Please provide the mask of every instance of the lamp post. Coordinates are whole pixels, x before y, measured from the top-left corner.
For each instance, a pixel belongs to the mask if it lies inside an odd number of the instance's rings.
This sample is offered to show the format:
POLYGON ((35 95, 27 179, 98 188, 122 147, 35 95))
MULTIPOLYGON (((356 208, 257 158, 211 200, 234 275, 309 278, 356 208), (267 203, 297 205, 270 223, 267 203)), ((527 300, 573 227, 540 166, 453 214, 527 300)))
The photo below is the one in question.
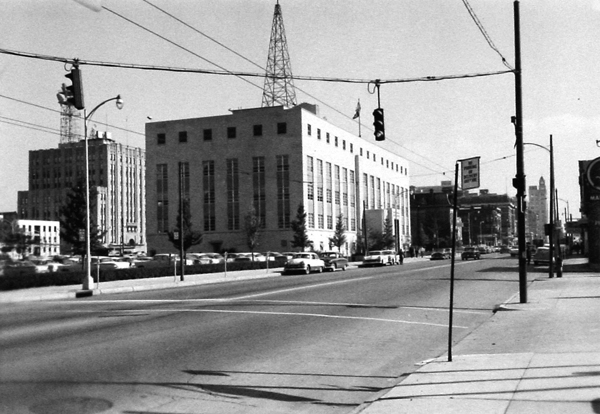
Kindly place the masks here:
MULTIPOLYGON (((553 146, 553 138, 550 134, 550 148, 534 143, 523 143, 523 145, 532 145, 544 149, 549 152, 550 156, 550 191, 549 214, 549 278, 554 278, 554 231, 555 219, 554 215, 555 193, 554 159, 553 146)), ((561 277, 562 273, 559 268, 558 276, 561 277)))
POLYGON ((86 242, 86 263, 85 268, 86 274, 83 281, 82 290, 89 290, 93 284, 91 273, 91 260, 90 219, 90 194, 89 171, 88 131, 88 127, 87 129, 88 122, 94 114, 97 109, 108 102, 115 100, 116 102, 116 106, 120 111, 124 104, 119 94, 116 97, 110 98, 102 102, 92 109, 88 115, 84 108, 84 129, 85 151, 85 170, 86 192, 86 228, 85 232, 86 242))

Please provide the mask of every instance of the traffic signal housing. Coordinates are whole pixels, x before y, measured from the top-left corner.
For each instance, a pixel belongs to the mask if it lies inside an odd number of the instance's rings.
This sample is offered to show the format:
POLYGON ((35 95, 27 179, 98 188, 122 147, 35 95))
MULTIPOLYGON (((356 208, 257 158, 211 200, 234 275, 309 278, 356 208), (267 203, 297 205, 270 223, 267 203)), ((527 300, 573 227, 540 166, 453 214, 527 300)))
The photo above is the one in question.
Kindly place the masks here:
POLYGON ((377 108, 373 111, 374 121, 373 123, 374 127, 374 133, 376 141, 381 141, 385 140, 384 114, 383 108, 377 108))
MULTIPOLYGON (((77 66, 74 66, 69 73, 64 76, 71 80, 72 85, 68 86, 63 85, 63 89, 66 100, 66 104, 74 106, 76 109, 81 110, 85 108, 83 92, 81 72, 77 66)), ((59 96, 59 102, 62 100, 59 96)))

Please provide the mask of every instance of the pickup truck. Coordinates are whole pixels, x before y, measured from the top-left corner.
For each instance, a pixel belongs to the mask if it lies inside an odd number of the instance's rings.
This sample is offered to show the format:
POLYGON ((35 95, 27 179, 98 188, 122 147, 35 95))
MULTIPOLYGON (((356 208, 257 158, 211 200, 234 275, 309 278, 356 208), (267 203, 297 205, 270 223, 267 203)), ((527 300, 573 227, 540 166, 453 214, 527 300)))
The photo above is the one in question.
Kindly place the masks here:
POLYGON ((312 272, 316 272, 321 273, 325 267, 325 263, 316 253, 310 252, 301 252, 295 254, 284 266, 282 273, 284 275, 295 273, 303 273, 308 274, 312 272))
POLYGON ((342 253, 331 251, 333 252, 321 252, 320 257, 323 261, 325 265, 325 270, 335 271, 336 269, 340 269, 344 272, 348 266, 348 259, 340 254, 342 253))

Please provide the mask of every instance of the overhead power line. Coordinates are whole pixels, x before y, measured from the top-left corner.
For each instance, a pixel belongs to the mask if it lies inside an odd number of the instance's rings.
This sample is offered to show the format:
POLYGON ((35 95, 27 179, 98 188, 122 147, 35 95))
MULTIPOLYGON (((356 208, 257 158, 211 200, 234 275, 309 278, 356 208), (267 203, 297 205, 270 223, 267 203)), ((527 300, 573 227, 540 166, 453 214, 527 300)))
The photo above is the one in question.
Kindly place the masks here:
MULTIPOLYGON (((109 67, 155 71, 162 71, 206 74, 215 75, 225 75, 241 77, 265 77, 265 74, 248 72, 243 72, 224 70, 215 70, 190 68, 122 63, 77 59, 78 65, 83 65, 109 67)), ((512 70, 503 70, 490 72, 450 75, 435 75, 412 78, 386 79, 378 79, 379 84, 392 83, 428 82, 472 78, 500 75, 515 72, 512 70)), ((369 79, 359 79, 332 77, 304 76, 292 75, 293 80, 344 83, 367 84, 374 83, 375 80, 369 79)), ((74 63, 76 59, 62 57, 38 54, 17 51, 0 48, 0 53, 35 59, 46 60, 67 63, 74 63)), ((255 86, 262 88, 260 85, 252 84, 255 86)))
MULTIPOLYGON (((25 101, 15 98, 1 94, 0 93, 0 97, 24 104, 42 109, 53 112, 61 114, 62 112, 59 110, 54 109, 50 108, 40 105, 25 101)), ((144 135, 146 134, 135 131, 109 124, 105 124, 111 127, 112 128, 142 136, 146 136, 144 135)))
POLYGON ((488 44, 501 58, 504 65, 512 71, 515 69, 508 63, 506 59, 495 45, 485 29, 467 0, 462 0, 471 17, 484 37, 488 44))

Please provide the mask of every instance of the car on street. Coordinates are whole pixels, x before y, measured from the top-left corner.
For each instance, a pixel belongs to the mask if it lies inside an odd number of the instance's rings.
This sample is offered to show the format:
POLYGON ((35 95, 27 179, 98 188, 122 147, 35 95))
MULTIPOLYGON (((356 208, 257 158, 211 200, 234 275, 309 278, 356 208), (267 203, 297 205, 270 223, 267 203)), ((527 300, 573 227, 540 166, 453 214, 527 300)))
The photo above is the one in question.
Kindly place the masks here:
POLYGON ((448 249, 445 249, 441 250, 433 251, 430 257, 430 260, 443 260, 450 259, 451 257, 451 253, 448 249))
POLYGON ((297 273, 301 273, 308 274, 312 272, 321 273, 325 267, 324 261, 314 252, 299 252, 294 255, 284 266, 282 273, 282 275, 297 273))
MULTIPOLYGON (((549 265, 550 261, 550 251, 549 246, 542 246, 537 248, 537 251, 533 254, 532 259, 534 266, 543 265, 549 265)), ((553 253, 555 257, 552 259, 553 263, 556 263, 556 257, 559 253, 556 246, 554 248, 554 253, 553 253)), ((560 255, 564 260, 564 247, 560 251, 560 255)))
POLYGON ((399 264, 399 257, 394 250, 374 250, 373 251, 369 251, 363 259, 362 266, 383 266, 390 265, 399 264))
POLYGON ((462 253, 460 258, 464 261, 465 260, 472 259, 477 260, 481 258, 479 250, 473 247, 466 247, 462 253))
POLYGON ((335 271, 336 269, 340 269, 344 272, 348 266, 348 259, 339 252, 332 251, 330 252, 324 252, 320 253, 320 257, 323 261, 325 266, 325 270, 335 271))

